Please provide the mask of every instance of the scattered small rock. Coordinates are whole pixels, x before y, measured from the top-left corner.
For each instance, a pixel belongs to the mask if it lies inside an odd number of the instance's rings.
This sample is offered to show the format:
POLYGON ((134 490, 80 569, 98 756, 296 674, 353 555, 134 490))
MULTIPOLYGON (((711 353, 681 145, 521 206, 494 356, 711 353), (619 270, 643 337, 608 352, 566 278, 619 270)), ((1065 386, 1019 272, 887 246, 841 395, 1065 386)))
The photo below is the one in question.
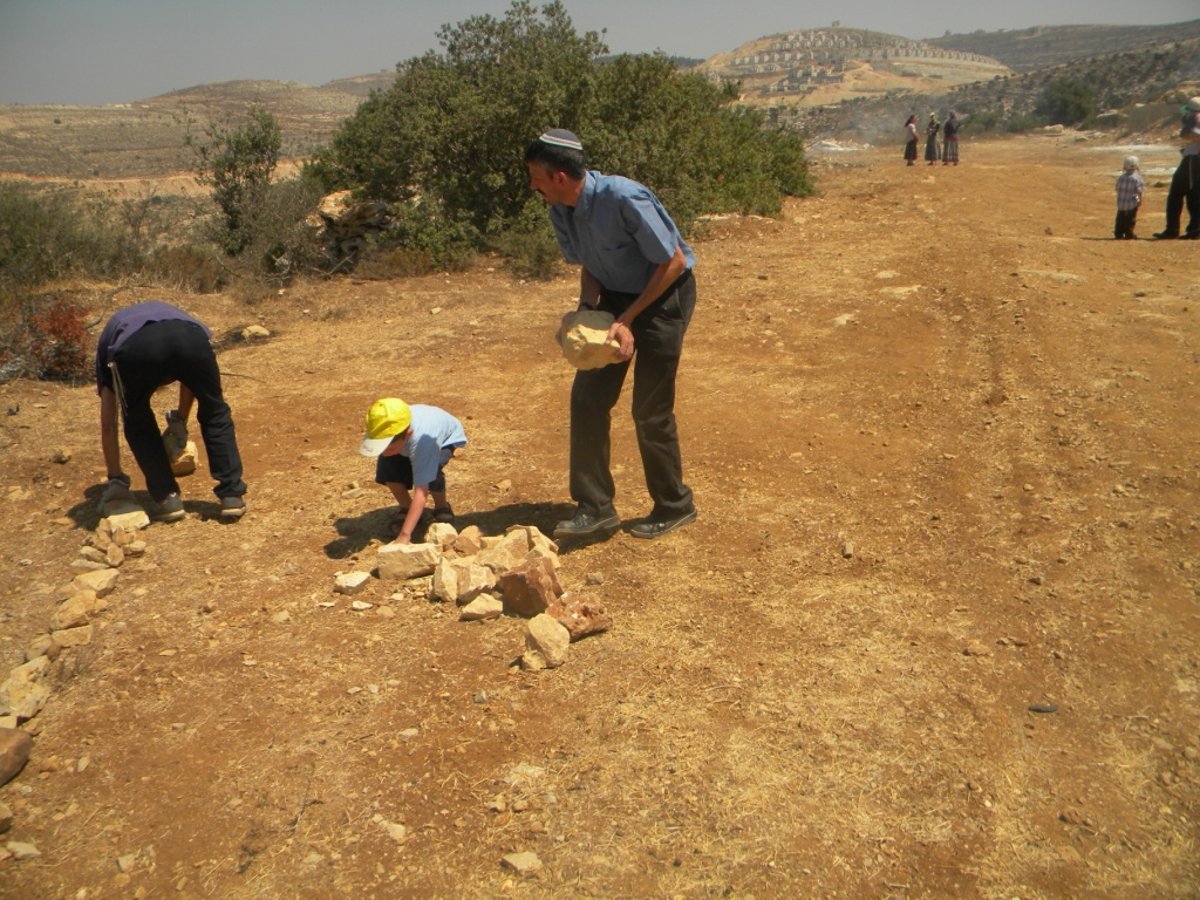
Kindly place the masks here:
POLYGON ((561 666, 565 662, 570 642, 570 634, 566 627, 550 615, 544 613, 534 616, 528 623, 525 636, 526 650, 522 657, 522 667, 532 671, 561 666))
POLYGON ((32 719, 44 706, 50 695, 50 687, 46 680, 50 664, 49 657, 40 656, 13 669, 6 680, 0 684, 0 715, 14 715, 20 720, 32 719))
POLYGON ((437 545, 429 543, 389 544, 380 547, 377 553, 377 566, 380 578, 384 580, 404 580, 431 575, 441 556, 437 545))
POLYGON ((338 573, 335 578, 334 592, 344 594, 354 594, 361 590, 367 583, 371 577, 369 572, 356 571, 358 572, 338 573))
POLYGON ((506 609, 518 615, 535 616, 545 611, 563 592, 556 575, 554 566, 549 559, 542 557, 528 560, 513 567, 500 576, 497 585, 506 609))
POLYGON ((613 623, 612 617, 605 606, 594 595, 566 593, 548 607, 546 613, 566 628, 572 642, 588 635, 605 631, 611 628, 613 623))
POLYGON ((106 568, 106 569, 84 572, 78 575, 73 579, 72 584, 78 591, 92 591, 98 597, 103 597, 112 592, 119 577, 119 571, 114 568, 106 568))
POLYGON ((6 784, 20 772, 28 760, 33 744, 32 738, 27 732, 17 729, 0 729, 0 785, 6 784))
POLYGON ((503 602, 499 599, 490 594, 481 594, 461 608, 459 616, 460 621, 478 621, 499 618, 503 612, 503 602))
POLYGON ((37 858, 41 856, 40 852, 34 844, 25 842, 10 841, 4 846, 10 857, 18 861, 37 858))
POLYGON ((533 875, 541 871, 543 865, 536 853, 526 851, 507 854, 502 858, 502 864, 506 867, 523 876, 533 875))

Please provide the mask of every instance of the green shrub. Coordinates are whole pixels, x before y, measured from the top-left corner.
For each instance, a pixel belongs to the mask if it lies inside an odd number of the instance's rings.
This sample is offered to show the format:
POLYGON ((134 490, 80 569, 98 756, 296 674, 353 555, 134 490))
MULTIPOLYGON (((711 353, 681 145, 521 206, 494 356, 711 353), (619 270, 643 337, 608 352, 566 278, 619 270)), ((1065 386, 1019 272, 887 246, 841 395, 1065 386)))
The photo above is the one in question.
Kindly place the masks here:
POLYGON ((563 258, 562 253, 548 220, 544 204, 540 199, 531 197, 521 214, 511 226, 490 239, 489 245, 505 258, 507 266, 519 277, 541 280, 546 280, 561 272, 563 258))
POLYGON ((211 248, 189 244, 161 247, 150 254, 144 270, 155 282, 169 285, 180 290, 201 293, 211 293, 219 290, 228 283, 228 270, 211 248))
MULTIPOLYGON (((446 52, 428 54, 401 64, 392 88, 372 95, 341 127, 309 169, 329 189, 360 187, 368 196, 405 204, 417 197, 439 209, 446 220, 467 225, 491 245, 512 247, 536 269, 544 268, 542 240, 522 222, 529 199, 528 174, 522 162, 525 146, 547 127, 567 127, 583 137, 591 166, 641 180, 658 193, 683 231, 700 213, 723 211, 777 213, 783 194, 808 194, 812 189, 800 136, 764 130, 760 113, 733 109, 736 89, 718 87, 700 76, 680 73, 665 56, 625 56, 599 61, 608 50, 594 31, 578 35, 560 1, 536 7, 522 0, 513 3, 502 20, 481 14, 438 33, 446 52)), ((430 240, 404 245, 411 250, 432 251, 430 240)))
POLYGON ((103 204, 83 204, 66 194, 38 190, 18 184, 0 184, 0 293, 28 287, 71 274, 120 275, 136 270, 141 261, 140 250, 130 231, 112 216, 110 206, 103 204))
POLYGON ((246 121, 239 125, 210 123, 203 131, 208 141, 202 142, 189 133, 186 142, 196 154, 195 169, 198 183, 211 187, 211 196, 222 214, 211 237, 230 256, 238 256, 259 238, 256 228, 280 153, 281 131, 275 118, 263 108, 255 107, 249 111, 246 121))
POLYGON ((479 233, 464 214, 446 210, 432 201, 397 204, 392 209, 392 222, 376 241, 376 246, 383 252, 405 251, 414 259, 423 258, 429 261, 429 270, 461 271, 466 268, 481 245, 479 233))
POLYGON ((1035 113, 1018 113, 1009 117, 1004 123, 1004 130, 1011 133, 1021 133, 1043 127, 1048 124, 1044 118, 1035 113))
POLYGON ((248 240, 241 256, 270 280, 286 281, 301 273, 311 274, 327 271, 331 264, 327 251, 321 242, 318 229, 314 228, 306 221, 319 202, 323 192, 320 184, 312 177, 303 176, 269 184, 252 213, 245 231, 248 240))
POLYGON ((1096 113, 1096 98, 1094 89, 1091 85, 1073 78, 1058 78, 1048 83, 1039 96, 1034 112, 1050 124, 1079 125, 1091 119, 1096 113))

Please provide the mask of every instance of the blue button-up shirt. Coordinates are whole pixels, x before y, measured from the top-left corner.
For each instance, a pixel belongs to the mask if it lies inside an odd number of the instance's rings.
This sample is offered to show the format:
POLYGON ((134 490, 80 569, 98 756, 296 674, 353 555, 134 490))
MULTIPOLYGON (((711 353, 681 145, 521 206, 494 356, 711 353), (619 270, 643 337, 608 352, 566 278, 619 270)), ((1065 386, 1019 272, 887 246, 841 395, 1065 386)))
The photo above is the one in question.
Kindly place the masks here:
POLYGON ((549 216, 564 256, 569 263, 583 265, 607 290, 639 295, 657 267, 673 258, 677 246, 682 250, 688 270, 696 264, 693 252, 656 196, 642 184, 624 177, 588 170, 578 202, 574 208, 561 204, 551 206, 549 216))

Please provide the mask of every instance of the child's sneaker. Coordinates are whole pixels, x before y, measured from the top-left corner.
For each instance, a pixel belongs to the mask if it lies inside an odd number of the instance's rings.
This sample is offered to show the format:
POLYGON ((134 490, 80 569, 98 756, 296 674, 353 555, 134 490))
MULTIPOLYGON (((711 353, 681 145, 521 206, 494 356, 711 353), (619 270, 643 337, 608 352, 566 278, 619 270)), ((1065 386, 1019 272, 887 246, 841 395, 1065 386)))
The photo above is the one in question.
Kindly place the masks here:
POLYGON ((224 520, 234 520, 238 519, 244 515, 246 511, 246 505, 244 499, 239 496, 227 496, 221 498, 221 503, 220 518, 224 520))

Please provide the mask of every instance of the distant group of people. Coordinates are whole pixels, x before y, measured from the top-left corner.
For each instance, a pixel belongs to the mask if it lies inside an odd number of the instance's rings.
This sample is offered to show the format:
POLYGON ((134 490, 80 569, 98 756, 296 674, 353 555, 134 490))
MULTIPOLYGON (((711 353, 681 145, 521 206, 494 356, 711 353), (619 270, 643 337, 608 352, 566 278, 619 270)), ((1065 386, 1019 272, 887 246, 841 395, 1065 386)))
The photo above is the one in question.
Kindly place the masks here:
MULTIPOLYGON (((938 121, 936 112, 930 112, 925 129, 924 157, 928 165, 933 165, 940 159, 943 165, 958 165, 959 159, 958 135, 961 125, 961 120, 955 111, 951 110, 944 125, 938 121), (939 132, 943 137, 939 141, 939 132)), ((918 155, 919 138, 916 114, 908 116, 905 125, 905 146, 904 157, 910 167, 915 165, 918 155)))
MULTIPOLYGON (((524 153, 530 188, 549 204, 549 217, 565 259, 580 266, 579 307, 609 311, 615 317, 607 338, 619 347, 620 362, 576 373, 570 400, 570 494, 577 505, 573 516, 557 524, 553 534, 559 538, 611 533, 621 524, 613 502, 616 492, 610 465, 610 417, 632 362, 634 376, 632 414, 646 482, 653 506, 648 516, 629 527, 631 536, 653 540, 697 519, 692 492, 683 479, 681 454, 674 410, 676 378, 684 337, 695 306, 694 253, 653 191, 634 180, 587 169, 581 140, 568 130, 554 128, 542 134, 524 153)), ((108 479, 100 504, 129 497, 131 479, 122 469, 117 437, 118 417, 151 496, 150 514, 155 521, 174 522, 186 516, 168 447, 186 444, 188 419, 194 402, 222 519, 236 520, 246 512, 246 487, 230 408, 224 399, 209 329, 184 311, 158 300, 118 310, 104 327, 97 350, 96 377, 101 407, 101 441, 108 479), (150 401, 156 389, 178 381, 179 401, 161 435, 150 401)), ((396 543, 411 543, 433 500, 432 519, 452 523, 454 515, 447 496, 444 468, 468 439, 460 421, 445 410, 385 396, 368 409, 360 454, 376 459, 376 481, 389 489, 400 508, 393 522, 396 543)))

